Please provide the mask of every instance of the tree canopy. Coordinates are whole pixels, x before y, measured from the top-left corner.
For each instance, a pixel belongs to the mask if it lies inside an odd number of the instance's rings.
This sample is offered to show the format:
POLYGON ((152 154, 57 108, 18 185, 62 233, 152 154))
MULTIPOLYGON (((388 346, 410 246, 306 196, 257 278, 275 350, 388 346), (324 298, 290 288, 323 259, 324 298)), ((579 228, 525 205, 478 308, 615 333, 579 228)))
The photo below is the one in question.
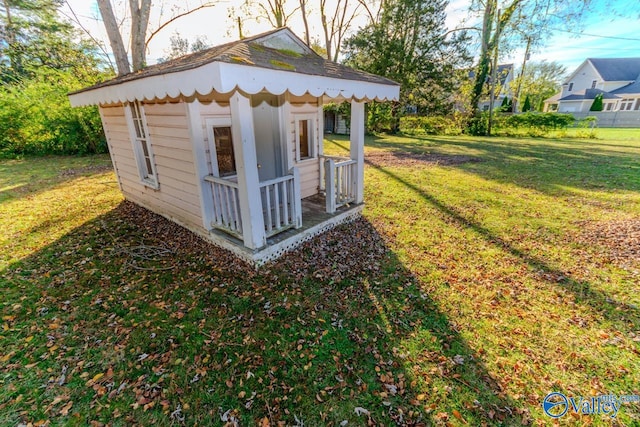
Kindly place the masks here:
POLYGON ((62 20, 57 13, 60 1, 55 0, 3 0, 3 13, 0 18, 0 156, 9 156, 29 154, 51 154, 100 152, 106 150, 100 119, 96 108, 71 109, 66 93, 94 83, 104 77, 95 45, 81 38, 69 23, 62 20))
MULTIPOLYGON (((557 93, 560 85, 567 72, 567 68, 554 61, 540 61, 528 63, 523 74, 518 76, 511 84, 513 90, 520 82, 521 93, 526 96, 530 103, 530 109, 538 111, 541 111, 544 100, 557 93)), ((525 112, 524 105, 521 110, 525 112)))
POLYGON ((477 109, 479 100, 485 95, 492 56, 499 57, 500 49, 507 50, 516 46, 527 45, 527 51, 544 45, 545 39, 553 32, 552 27, 563 27, 574 25, 579 22, 584 14, 588 12, 593 0, 474 0, 470 7, 470 12, 480 17, 482 24, 478 29, 480 44, 480 53, 476 69, 474 85, 470 100, 471 107, 477 109))
POLYGON ((454 71, 456 67, 462 65, 467 58, 463 42, 465 34, 461 33, 452 39, 447 33, 445 24, 447 0, 390 0, 385 2, 379 18, 360 30, 345 42, 346 63, 356 68, 392 79, 401 85, 400 103, 405 106, 415 106, 419 113, 440 113, 449 111, 452 107, 451 94, 457 81, 454 71))
POLYGON ((99 63, 94 45, 80 38, 71 24, 60 19, 56 13, 61 1, 55 0, 3 0, 3 12, 0 16, 0 70, 2 82, 16 81, 36 75, 42 67, 55 70, 70 71, 80 77, 88 77, 93 74, 99 63))

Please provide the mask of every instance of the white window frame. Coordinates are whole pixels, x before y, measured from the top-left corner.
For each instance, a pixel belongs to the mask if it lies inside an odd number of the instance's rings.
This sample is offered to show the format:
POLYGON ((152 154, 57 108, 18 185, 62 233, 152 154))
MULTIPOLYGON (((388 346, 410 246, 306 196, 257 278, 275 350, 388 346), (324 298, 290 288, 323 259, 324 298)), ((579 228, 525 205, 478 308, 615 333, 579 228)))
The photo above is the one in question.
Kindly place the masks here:
MULTIPOLYGON (((215 142, 214 128, 225 128, 227 127, 231 129, 233 134, 232 118, 229 116, 204 119, 207 130, 207 133, 209 145, 209 149, 211 161, 211 172, 213 176, 220 178, 234 180, 237 178, 237 163, 236 166, 236 174, 232 175, 227 175, 223 177, 220 176, 219 167, 215 142)), ((234 163, 235 161, 235 152, 234 150, 234 163)))
POLYGON ((625 98, 620 101, 620 106, 619 110, 622 111, 627 111, 632 110, 635 99, 631 98, 625 98))
POLYGON ((595 89, 597 84, 597 80, 593 80, 592 82, 591 89, 595 89))
POLYGON ((296 162, 302 162, 317 159, 317 149, 316 145, 317 133, 317 114, 308 113, 310 114, 294 114, 294 121, 295 145, 295 156, 296 162), (310 135, 309 138, 309 157, 300 158, 300 138, 299 123, 302 121, 309 121, 310 125, 307 130, 310 135))
POLYGON ((155 189, 159 188, 156 168, 152 146, 143 105, 139 100, 132 103, 128 102, 124 104, 124 110, 131 141, 140 179, 142 184, 155 189), (150 171, 148 169, 142 143, 146 146, 149 159, 150 171), (137 106, 140 117, 134 118, 132 112, 131 106, 137 106), (141 131, 141 137, 136 130, 136 126, 134 120, 138 120, 138 127, 141 131))
POLYGON ((570 82, 568 88, 568 92, 571 92, 573 90, 574 84, 573 82, 570 82))

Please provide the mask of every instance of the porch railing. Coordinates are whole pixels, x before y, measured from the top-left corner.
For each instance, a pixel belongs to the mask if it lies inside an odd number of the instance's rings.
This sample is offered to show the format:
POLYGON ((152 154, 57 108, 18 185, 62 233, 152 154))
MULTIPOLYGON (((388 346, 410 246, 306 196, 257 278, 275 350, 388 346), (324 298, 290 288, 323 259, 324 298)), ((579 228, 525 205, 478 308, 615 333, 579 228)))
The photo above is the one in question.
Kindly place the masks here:
POLYGON ((357 177, 357 161, 349 159, 338 159, 331 157, 324 157, 324 184, 326 196, 326 212, 333 213, 340 207, 356 201, 357 177))
POLYGON ((232 181, 210 175, 204 177, 204 180, 211 184, 213 196, 213 218, 211 226, 215 228, 221 229, 241 239, 243 231, 241 214, 239 201, 238 184, 232 181))
POLYGON ((261 195, 266 236, 269 237, 291 228, 297 228, 301 226, 301 208, 299 182, 299 174, 297 168, 293 168, 292 174, 266 181, 260 183, 260 193, 261 195))

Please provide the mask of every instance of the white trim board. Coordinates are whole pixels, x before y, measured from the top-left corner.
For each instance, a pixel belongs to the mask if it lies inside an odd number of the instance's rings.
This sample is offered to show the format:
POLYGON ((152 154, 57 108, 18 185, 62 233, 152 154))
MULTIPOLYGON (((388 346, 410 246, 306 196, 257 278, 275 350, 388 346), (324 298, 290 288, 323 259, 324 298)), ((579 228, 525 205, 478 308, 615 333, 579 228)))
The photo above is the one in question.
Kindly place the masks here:
POLYGON ((75 107, 80 106, 114 104, 146 100, 159 100, 168 98, 191 97, 199 94, 204 96, 213 93, 227 94, 238 90, 250 95, 265 91, 275 95, 281 95, 287 93, 297 96, 301 96, 307 93, 315 97, 326 97, 332 99, 355 99, 367 101, 373 100, 382 101, 399 99, 399 86, 305 74, 288 71, 276 70, 244 65, 219 62, 213 62, 193 69, 147 77, 85 91, 69 95, 71 105, 75 107))

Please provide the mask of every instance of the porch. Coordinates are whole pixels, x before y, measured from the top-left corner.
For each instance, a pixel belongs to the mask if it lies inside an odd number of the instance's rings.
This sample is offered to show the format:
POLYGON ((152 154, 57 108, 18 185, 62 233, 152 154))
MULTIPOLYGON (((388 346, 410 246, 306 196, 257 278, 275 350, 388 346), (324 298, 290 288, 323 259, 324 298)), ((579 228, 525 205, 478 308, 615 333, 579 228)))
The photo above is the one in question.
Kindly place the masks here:
MULTIPOLYGON (((261 264, 280 255, 308 238, 358 214, 362 210, 364 169, 364 102, 351 99, 351 125, 359 131, 351 133, 348 157, 325 156, 323 152, 322 101, 316 98, 302 98, 304 103, 293 103, 290 96, 281 97, 265 94, 250 97, 238 91, 229 97, 230 118, 205 118, 204 122, 208 136, 209 151, 202 154, 202 168, 209 171, 199 182, 201 192, 203 225, 213 240, 253 264, 261 264)), ((193 117, 200 116, 201 103, 195 103, 192 109, 193 117)))
POLYGON ((363 205, 358 199, 358 162, 350 158, 319 155, 318 166, 321 172, 318 184, 318 193, 302 199, 300 189, 300 175, 297 168, 293 167, 288 175, 270 180, 259 182, 258 200, 262 215, 252 218, 253 226, 257 224, 263 232, 265 244, 260 247, 248 248, 245 239, 246 235, 245 225, 248 221, 242 215, 242 195, 237 181, 209 175, 204 178, 209 184, 212 197, 212 208, 211 235, 226 247, 252 263, 262 263, 275 258, 304 241, 342 222, 350 220, 361 212, 363 205))
POLYGON ((257 265, 276 259, 286 252, 298 246, 304 242, 340 224, 353 220, 361 214, 364 204, 346 204, 338 208, 332 213, 327 213, 325 208, 326 200, 324 194, 317 194, 301 200, 302 220, 300 228, 289 228, 268 238, 265 247, 258 249, 250 249, 244 246, 242 238, 231 234, 219 228, 214 228, 210 233, 209 237, 219 245, 229 250, 242 259, 252 264, 257 265))

